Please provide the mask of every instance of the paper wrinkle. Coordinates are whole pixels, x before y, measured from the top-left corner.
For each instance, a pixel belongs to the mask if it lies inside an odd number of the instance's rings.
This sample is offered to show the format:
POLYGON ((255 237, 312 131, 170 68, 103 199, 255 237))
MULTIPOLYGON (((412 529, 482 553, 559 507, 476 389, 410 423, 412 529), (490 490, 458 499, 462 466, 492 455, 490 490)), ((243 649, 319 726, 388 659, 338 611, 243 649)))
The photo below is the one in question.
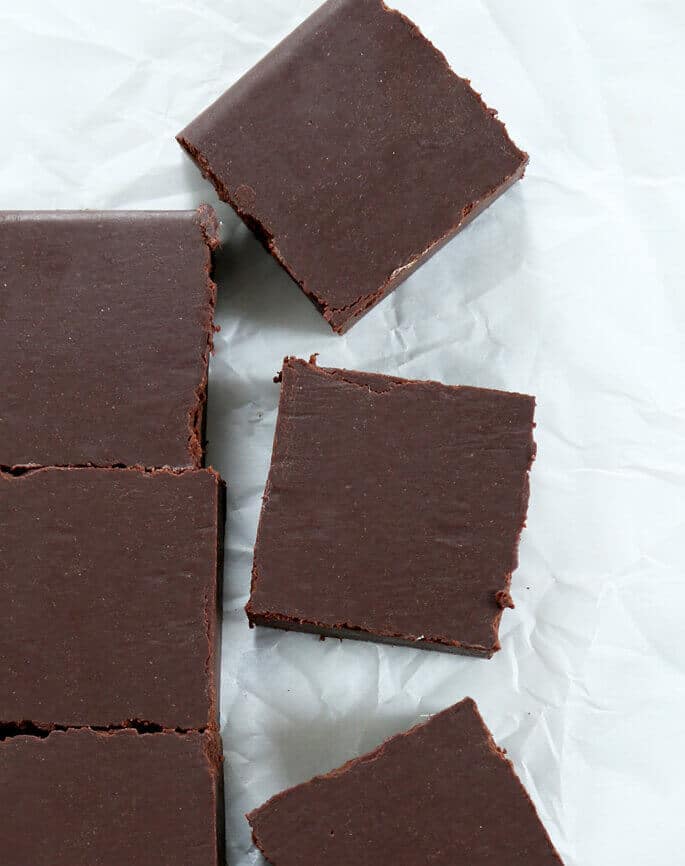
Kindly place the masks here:
POLYGON ((685 755, 679 747, 685 710, 685 656, 680 639, 685 558, 685 321, 681 142, 685 140, 682 96, 684 19, 676 4, 591 4, 433 0, 396 0, 392 5, 413 18, 505 122, 513 139, 532 156, 526 176, 344 336, 335 336, 309 301, 214 193, 173 137, 318 5, 317 0, 241 0, 219 7, 210 0, 121 0, 113 7, 80 0, 30 0, 0 7, 3 116, 12 122, 0 175, 0 208, 189 208, 208 200, 222 217, 224 247, 216 254, 219 325, 209 376, 209 461, 229 481, 221 698, 225 752, 229 866, 262 865, 243 815, 280 790, 332 769, 470 694, 531 794, 567 866, 681 866, 685 755), (307 358, 317 351, 320 364, 536 394, 538 456, 532 472, 530 511, 511 591, 517 608, 502 617, 501 652, 489 661, 249 628, 244 613, 261 498, 268 471, 280 389, 272 380, 286 354, 307 358))

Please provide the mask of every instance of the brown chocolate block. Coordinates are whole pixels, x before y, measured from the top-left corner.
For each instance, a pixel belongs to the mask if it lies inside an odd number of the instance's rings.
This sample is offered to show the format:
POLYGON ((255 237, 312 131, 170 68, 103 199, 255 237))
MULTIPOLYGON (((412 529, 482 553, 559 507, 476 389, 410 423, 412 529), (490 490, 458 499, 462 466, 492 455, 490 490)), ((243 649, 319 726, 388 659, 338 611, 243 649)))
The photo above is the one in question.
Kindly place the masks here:
POLYGON ((281 793, 248 816, 255 843, 273 866, 304 866, 308 864, 375 866, 382 864, 405 866, 562 866, 561 860, 539 818, 533 804, 504 754, 499 750, 472 700, 468 699, 416 727, 385 742, 380 748, 326 775, 281 793))
POLYGON ((218 727, 219 604, 224 520, 224 484, 212 470, 142 472, 136 469, 36 469, 20 476, 0 475, 0 598, 0 731, 75 726, 111 727, 132 725, 184 730, 218 727))
POLYGON ((529 491, 528 474, 536 449, 532 438, 535 398, 520 394, 415 381, 345 370, 324 369, 297 359, 286 359, 270 473, 266 488, 254 556, 251 597, 246 610, 252 624, 485 656, 499 650, 498 629, 503 607, 512 606, 509 590, 511 575, 517 565, 518 540, 525 521, 529 491))
POLYGON ((5 866, 201 866, 221 866, 224 862, 222 846, 222 784, 220 739, 214 734, 139 734, 133 731, 101 732, 75 730, 51 733, 47 738, 19 736, 0 743, 0 862, 5 866))
POLYGON ((211 251, 217 244, 215 215, 207 205, 195 212, 0 212, 0 468, 46 465, 139 465, 149 467, 201 467, 203 460, 203 424, 209 351, 212 343, 215 287, 210 278, 211 251))
POLYGON ((529 157, 512 143, 503 125, 466 80, 455 75, 444 57, 410 20, 376 0, 329 0, 220 98, 178 135, 178 139, 219 193, 258 235, 337 333, 346 330, 523 175, 529 157))

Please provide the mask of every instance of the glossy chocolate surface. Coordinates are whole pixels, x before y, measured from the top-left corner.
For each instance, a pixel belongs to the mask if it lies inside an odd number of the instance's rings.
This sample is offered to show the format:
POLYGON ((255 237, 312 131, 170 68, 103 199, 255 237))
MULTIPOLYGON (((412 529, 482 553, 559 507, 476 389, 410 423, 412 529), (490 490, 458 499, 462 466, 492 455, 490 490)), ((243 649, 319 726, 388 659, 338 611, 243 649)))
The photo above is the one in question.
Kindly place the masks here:
POLYGON ((210 470, 144 472, 133 469, 38 469, 19 476, 0 475, 0 597, 0 727, 28 722, 46 731, 55 725, 113 727, 140 723, 170 729, 218 728, 219 614, 225 492, 220 477, 210 470))
POLYGON ((472 700, 468 699, 416 727, 385 742, 378 749, 334 771, 278 795, 248 816, 255 842, 272 866, 308 866, 315 863, 330 866, 377 866, 384 863, 399 866, 559 866, 563 865, 511 763, 500 752, 472 700))
POLYGON ((312 300, 335 331, 342 332, 402 282, 411 272, 523 175, 528 157, 512 143, 503 125, 466 80, 455 75, 446 60, 410 20, 376 0, 329 0, 183 131, 177 137, 225 202, 229 202, 312 300))
POLYGON ((211 250, 217 244, 215 216, 207 205, 195 212, 0 212, 0 468, 49 465, 133 465, 181 468, 203 465, 203 424, 209 352, 212 344, 215 288, 210 278, 211 250))
POLYGON ((499 649, 498 628, 503 608, 512 605, 509 590, 511 575, 518 563, 518 540, 526 518, 529 488, 528 475, 535 452, 533 437, 535 398, 521 394, 408 380, 348 370, 324 369, 291 357, 283 365, 281 397, 271 465, 256 542, 248 616, 253 624, 486 656, 499 649))
POLYGON ((222 822, 221 744, 216 734, 139 734, 133 731, 100 732, 73 730, 52 733, 46 738, 20 736, 0 742, 0 862, 5 866, 219 866, 225 861, 220 847, 222 822))

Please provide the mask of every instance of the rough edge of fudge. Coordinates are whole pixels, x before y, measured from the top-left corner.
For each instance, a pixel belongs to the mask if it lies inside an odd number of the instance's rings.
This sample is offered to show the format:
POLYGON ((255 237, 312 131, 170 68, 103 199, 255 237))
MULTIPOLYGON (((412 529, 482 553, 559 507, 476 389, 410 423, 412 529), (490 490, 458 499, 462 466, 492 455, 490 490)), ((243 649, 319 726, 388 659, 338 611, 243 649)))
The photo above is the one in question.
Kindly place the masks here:
MULTIPOLYGON (((395 270, 381 286, 373 292, 360 297, 350 305, 340 308, 329 307, 317 294, 298 277, 296 272, 280 252, 272 230, 251 212, 249 198, 239 196, 240 185, 233 194, 212 169, 210 163, 188 138, 189 125, 176 136, 177 141, 199 168, 203 177, 211 182, 221 200, 229 204, 236 213, 310 300, 330 326, 335 333, 343 334, 364 315, 396 288, 422 264, 438 251, 516 182, 524 176, 529 160, 529 155, 517 147, 509 135, 504 122, 500 120, 495 109, 490 108, 479 93, 474 90, 484 112, 500 125, 503 133, 520 155, 521 163, 518 169, 478 201, 463 209, 458 222, 441 237, 436 239, 429 247, 395 270)), ((458 75, 451 67, 445 55, 427 38, 418 25, 400 11, 389 7, 383 0, 376 0, 386 14, 398 17, 409 29, 412 35, 424 41, 427 47, 448 71, 471 87, 471 81, 458 75)), ((309 23, 308 18, 255 65, 263 64, 295 32, 309 23)), ((321 6, 310 18, 320 12, 321 6)))
MULTIPOLYGON (((503 613, 506 608, 515 608, 510 589, 513 571, 505 576, 505 586, 494 595, 499 609, 495 612, 493 620, 493 643, 489 646, 466 643, 437 636, 425 635, 418 637, 369 631, 344 622, 328 624, 296 618, 274 612, 256 612, 252 604, 252 594, 259 577, 257 566, 253 562, 250 598, 245 608, 250 627, 261 626, 318 635, 323 639, 327 637, 356 640, 484 658, 490 658, 502 648, 499 639, 499 629, 503 613)), ((395 376, 342 369, 317 367, 317 355, 312 355, 308 362, 292 356, 284 358, 284 368, 300 366, 313 367, 321 374, 360 387, 366 387, 378 393, 387 392, 390 388, 423 386, 452 392, 469 386, 454 386, 431 380, 411 380, 395 376)), ((534 422, 530 434, 530 458, 527 468, 522 493, 522 513, 527 514, 530 489, 530 471, 536 455, 537 447, 533 438, 534 422)), ((526 524, 525 516, 514 541, 515 555, 514 571, 518 564, 520 539, 526 524)), ((273 378, 276 383, 282 382, 283 370, 273 378)), ((277 421, 272 456, 275 449, 279 430, 277 421)), ((262 500, 267 500, 269 492, 269 479, 262 500)), ((528 395, 519 394, 532 401, 535 406, 535 398, 528 395)), ((518 392, 498 392, 510 395, 518 392)), ((259 541, 259 528, 255 548, 259 541)))
POLYGON ((217 732, 220 726, 220 695, 221 673, 222 639, 223 593, 224 550, 226 517, 226 483, 215 469, 208 468, 201 470, 214 476, 217 488, 217 530, 216 569, 214 598, 205 597, 205 623, 207 636, 208 650, 205 668, 208 676, 209 690, 209 716, 206 731, 217 732))
POLYGON ((227 484, 215 470, 209 469, 215 475, 218 484, 217 539, 216 568, 216 588, 215 599, 207 599, 207 624, 208 648, 207 669, 211 672, 210 685, 211 692, 210 709, 211 717, 209 721, 208 730, 215 732, 220 730, 220 712, 223 602, 224 566, 224 558, 226 527, 227 484))
POLYGON ((204 752, 208 762, 210 775, 214 778, 215 803, 216 807, 215 818, 215 826, 217 849, 217 866, 224 866, 226 859, 226 820, 225 797, 224 758, 222 739, 219 730, 208 730, 204 732, 200 732, 204 739, 204 752))
POLYGON ((159 733, 200 733, 217 734, 219 730, 221 667, 221 654, 224 547, 226 515, 226 483, 213 468, 187 469, 145 469, 141 467, 61 467, 41 467, 24 470, 19 474, 0 471, 0 475, 12 480, 31 474, 49 471, 80 471, 91 468, 100 471, 144 473, 151 476, 164 475, 182 476, 188 473, 200 472, 214 476, 217 489, 217 537, 215 595, 214 599, 204 596, 204 617, 207 642, 207 654, 205 666, 209 685, 207 725, 197 728, 166 728, 151 720, 135 719, 122 720, 119 724, 106 726, 88 725, 65 725, 26 719, 11 720, 0 717, 0 742, 18 736, 31 736, 44 738, 57 731, 86 730, 104 733, 130 729, 142 734, 159 733))
POLYGON ((387 739, 377 748, 361 756, 347 762, 338 768, 276 794, 259 807, 246 814, 246 818, 252 830, 252 838, 255 845, 268 862, 279 866, 269 859, 268 853, 259 838, 258 831, 255 826, 261 814, 285 800, 292 791, 308 787, 314 782, 334 779, 343 775, 355 767, 372 762, 383 756, 389 744, 409 738, 418 730, 429 726, 437 719, 448 714, 455 715, 460 712, 470 711, 477 719, 489 747, 494 755, 501 760, 514 780, 545 833, 551 849, 557 856, 560 866, 564 865, 550 837, 528 792, 522 783, 511 760, 506 755, 506 751, 497 745, 492 734, 480 713, 476 702, 468 696, 458 703, 430 717, 427 721, 416 724, 408 730, 395 735, 387 739))
POLYGON ((206 436, 207 393, 209 357, 214 351, 213 335, 218 329, 214 323, 214 316, 217 294, 217 286, 212 277, 213 264, 212 254, 219 245, 219 225, 217 217, 212 207, 202 203, 197 210, 199 227, 206 250, 206 261, 205 266, 207 290, 204 328, 208 338, 202 354, 203 372, 202 380, 195 390, 196 403, 188 413, 188 449, 195 468, 202 468, 204 463, 206 436))
MULTIPOLYGON (((501 648, 499 642, 488 647, 443 639, 422 637, 408 638, 393 634, 380 634, 345 624, 335 624, 330 627, 314 622, 291 618, 275 613, 255 614, 248 611, 250 627, 260 626, 308 634, 317 635, 323 640, 329 638, 347 639, 401 647, 436 651, 444 653, 490 659, 501 648)), ((497 615, 499 620, 501 613, 497 615)))
MULTIPOLYGON (((202 748, 207 762, 209 775, 213 782, 215 808, 215 824, 217 864, 221 866, 225 863, 225 812, 224 775, 223 771, 224 759, 222 741, 218 731, 213 730, 197 731, 150 731, 140 730, 134 726, 133 729, 125 728, 102 729, 92 728, 58 728, 45 732, 36 733, 31 731, 17 734, 17 738, 41 739, 47 746, 51 737, 86 732, 100 738, 118 736, 122 734, 142 736, 176 736, 180 737, 197 736, 202 737, 202 748)), ((0 748, 2 748, 3 740, 8 739, 0 736, 0 748)))

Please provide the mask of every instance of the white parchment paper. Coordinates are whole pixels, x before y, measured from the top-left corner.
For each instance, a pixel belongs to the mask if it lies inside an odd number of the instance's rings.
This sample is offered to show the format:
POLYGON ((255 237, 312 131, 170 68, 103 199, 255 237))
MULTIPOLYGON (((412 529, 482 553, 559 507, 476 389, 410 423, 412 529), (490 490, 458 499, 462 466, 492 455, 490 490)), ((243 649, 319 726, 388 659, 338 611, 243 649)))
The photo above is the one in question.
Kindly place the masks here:
POLYGON ((518 0, 396 0, 504 118, 515 141, 532 155, 527 177, 343 338, 333 335, 315 310, 201 178, 174 141, 173 135, 317 6, 317 0, 49 0, 0 1, 0 113, 3 145, 0 166, 0 208, 184 208, 206 200, 218 207, 226 240, 218 261, 220 326, 210 373, 209 460, 230 482, 224 629, 222 721, 227 761, 227 831, 231 866, 258 864, 243 813, 277 791, 333 767, 468 694, 476 698, 499 743, 508 750, 568 866, 681 866, 685 762, 685 652, 681 641, 685 467, 683 189, 685 5, 675 0, 518 0), (271 380, 285 354, 307 355, 318 350, 321 363, 537 394, 539 457, 534 467, 529 521, 512 590, 518 607, 503 618, 503 650, 490 662, 266 631, 249 632, 243 613, 261 496, 268 466, 279 393, 271 380))

